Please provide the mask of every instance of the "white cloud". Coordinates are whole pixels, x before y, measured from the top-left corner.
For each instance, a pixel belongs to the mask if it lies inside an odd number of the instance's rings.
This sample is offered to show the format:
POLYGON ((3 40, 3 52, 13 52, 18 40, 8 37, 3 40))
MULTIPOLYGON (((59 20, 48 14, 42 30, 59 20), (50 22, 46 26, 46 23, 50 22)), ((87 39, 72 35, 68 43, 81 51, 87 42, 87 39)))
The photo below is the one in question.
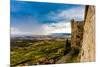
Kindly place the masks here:
POLYGON ((74 8, 63 10, 58 10, 58 13, 51 11, 48 15, 50 16, 47 16, 51 19, 57 20, 58 19, 62 19, 69 20, 73 19, 77 20, 81 21, 79 20, 84 20, 84 11, 85 13, 84 9, 85 11, 85 6, 82 6, 74 8))
MULTIPOLYGON (((85 7, 81 6, 82 7, 78 7, 64 10, 58 10, 58 12, 55 12, 51 11, 48 15, 47 13, 47 17, 51 20, 52 19, 58 22, 54 23, 50 22, 50 24, 45 24, 41 25, 43 24, 40 25, 36 23, 34 24, 30 24, 32 25, 31 28, 33 30, 31 30, 27 28, 28 29, 23 31, 22 29, 14 28, 12 26, 11 30, 11 34, 26 34, 41 35, 47 35, 53 33, 71 33, 71 27, 70 20, 72 19, 79 20, 83 20, 84 18, 84 14, 85 10, 84 12, 85 8, 84 10, 85 7), (58 19, 64 19, 62 20, 58 21, 60 20, 58 19), (30 32, 25 32, 25 31, 29 31, 30 32), (67 21, 68 20, 70 21, 67 21)), ((28 24, 25 26, 24 24, 22 25, 24 25, 23 28, 24 26, 26 27, 26 26, 29 27, 27 26, 28 24)))
POLYGON ((21 32, 16 28, 11 27, 11 34, 17 34, 21 32))
POLYGON ((47 24, 43 25, 43 27, 45 31, 45 35, 53 33, 71 33, 71 24, 68 22, 62 21, 64 22, 52 23, 48 25, 47 24))
POLYGON ((54 20, 58 22, 54 23, 51 23, 47 25, 48 24, 43 25, 44 30, 45 34, 58 33, 71 33, 71 25, 70 20, 73 19, 77 20, 78 21, 84 20, 84 14, 85 10, 84 12, 85 8, 84 6, 80 6, 80 7, 73 8, 64 10, 58 10, 58 12, 53 12, 52 10, 49 14, 48 12, 48 15, 47 15, 50 20, 54 20), (60 21, 59 22, 60 19, 64 19, 60 21))
POLYGON ((77 20, 78 21, 84 20, 84 14, 85 10, 84 12, 85 8, 86 7, 80 6, 82 7, 73 8, 65 10, 58 10, 58 13, 52 11, 47 15, 49 19, 55 20, 55 21, 60 19, 64 19, 61 21, 57 21, 57 23, 50 23, 48 26, 47 24, 43 25, 43 27, 45 31, 44 30, 45 34, 58 33, 71 33, 71 25, 70 20, 73 19, 77 20))
POLYGON ((17 28, 11 27, 11 35, 24 35, 33 34, 30 32, 24 32, 21 30, 17 28))

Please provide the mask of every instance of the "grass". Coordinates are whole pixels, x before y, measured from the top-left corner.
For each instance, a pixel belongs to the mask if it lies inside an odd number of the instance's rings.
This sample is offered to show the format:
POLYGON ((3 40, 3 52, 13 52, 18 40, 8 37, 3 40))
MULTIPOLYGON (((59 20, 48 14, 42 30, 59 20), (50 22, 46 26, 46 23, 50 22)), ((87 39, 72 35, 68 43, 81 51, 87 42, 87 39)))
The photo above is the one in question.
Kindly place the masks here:
POLYGON ((70 40, 62 39, 56 39, 54 40, 36 40, 38 41, 34 40, 36 41, 32 40, 27 40, 29 41, 25 40, 15 40, 11 41, 11 55, 10 53, 11 57, 11 66, 19 66, 32 65, 47 64, 53 64, 64 63, 62 62, 67 63, 74 63, 79 62, 80 58, 78 55, 79 54, 79 50, 75 49, 73 51, 75 52, 73 53, 72 54, 67 56, 67 54, 71 52, 72 50, 71 46, 69 45, 71 45, 71 41, 70 40))
POLYGON ((45 64, 55 64, 58 59, 62 57, 63 57, 64 53, 64 45, 66 44, 66 40, 64 39, 60 39, 62 40, 49 40, 51 41, 47 40, 43 40, 34 42, 35 41, 27 41, 26 40, 24 41, 25 40, 21 41, 18 42, 17 40, 17 43, 15 39, 15 41, 11 43, 11 45, 15 45, 11 47, 11 63, 12 67, 14 64, 14 66, 21 65, 30 65, 45 64))

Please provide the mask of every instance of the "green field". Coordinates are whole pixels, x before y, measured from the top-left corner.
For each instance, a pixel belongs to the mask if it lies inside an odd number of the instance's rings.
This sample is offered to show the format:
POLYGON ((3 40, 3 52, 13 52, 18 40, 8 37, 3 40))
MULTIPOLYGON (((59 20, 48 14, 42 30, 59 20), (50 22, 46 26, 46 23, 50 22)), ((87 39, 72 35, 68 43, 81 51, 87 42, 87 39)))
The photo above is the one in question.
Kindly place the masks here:
POLYGON ((67 49, 68 51, 69 47, 68 48, 65 46, 69 45, 68 46, 70 45, 66 43, 66 39, 62 39, 48 40, 34 40, 36 41, 32 40, 26 40, 22 39, 24 40, 11 40, 11 65, 14 66, 20 65, 21 66, 28 65, 32 65, 47 64, 55 64, 60 58, 64 56, 66 49, 67 49))

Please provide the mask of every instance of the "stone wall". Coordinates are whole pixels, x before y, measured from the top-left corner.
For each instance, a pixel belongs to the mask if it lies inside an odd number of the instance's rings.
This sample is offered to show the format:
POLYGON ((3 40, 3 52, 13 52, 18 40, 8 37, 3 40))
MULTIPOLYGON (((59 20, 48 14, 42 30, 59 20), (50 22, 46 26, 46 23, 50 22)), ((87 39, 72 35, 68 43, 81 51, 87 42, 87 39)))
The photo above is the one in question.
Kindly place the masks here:
POLYGON ((84 27, 83 38, 83 42, 81 43, 82 45, 81 56, 81 60, 79 61, 84 62, 88 62, 95 61, 95 6, 86 6, 85 15, 85 19, 84 23, 85 21, 84 27))
POLYGON ((71 39, 71 48, 74 49, 78 49, 82 46, 80 44, 83 38, 83 30, 84 22, 82 21, 75 21, 73 18, 71 21, 71 30, 72 34, 71 39))

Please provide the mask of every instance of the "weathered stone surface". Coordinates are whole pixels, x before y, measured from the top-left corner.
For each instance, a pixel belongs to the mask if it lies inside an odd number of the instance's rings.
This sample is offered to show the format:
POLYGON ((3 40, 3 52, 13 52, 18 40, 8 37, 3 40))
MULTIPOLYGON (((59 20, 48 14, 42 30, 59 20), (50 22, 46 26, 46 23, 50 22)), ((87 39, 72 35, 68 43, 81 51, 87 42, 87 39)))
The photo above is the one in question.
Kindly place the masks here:
POLYGON ((87 6, 86 9, 87 7, 86 12, 87 13, 85 17, 86 17, 84 26, 83 39, 82 46, 81 57, 80 61, 83 62, 88 62, 95 61, 95 7, 93 6, 87 6))
POLYGON ((83 38, 83 30, 84 22, 82 21, 75 21, 73 18, 71 21, 71 30, 72 34, 71 39, 71 47, 75 49, 79 48, 81 45, 80 44, 83 38))
POLYGON ((71 29, 72 33, 71 40, 71 48, 74 49, 75 53, 78 49, 80 51, 76 53, 80 55, 78 56, 82 57, 80 58, 80 62, 88 62, 95 61, 95 6, 89 5, 91 6, 86 6, 85 13, 84 23, 83 21, 75 21, 74 18, 71 22, 71 29))

